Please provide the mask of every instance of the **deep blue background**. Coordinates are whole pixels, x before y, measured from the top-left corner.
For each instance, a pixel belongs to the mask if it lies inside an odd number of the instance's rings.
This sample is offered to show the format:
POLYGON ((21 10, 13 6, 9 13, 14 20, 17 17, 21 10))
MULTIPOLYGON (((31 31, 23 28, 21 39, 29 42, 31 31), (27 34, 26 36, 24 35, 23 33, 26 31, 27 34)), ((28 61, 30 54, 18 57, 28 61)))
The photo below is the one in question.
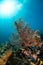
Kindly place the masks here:
MULTIPOLYGON (((19 18, 19 17, 23 18, 25 22, 24 23, 26 22, 29 23, 29 27, 35 30, 39 29, 41 34, 43 35, 43 0, 26 0, 26 1, 23 6, 22 8, 18 13, 18 15, 17 13, 15 17, 13 14, 12 18, 0 18, 0 42, 4 42, 8 40, 12 32, 16 30, 14 30, 14 25, 13 25, 15 20, 19 18)), ((22 3, 23 3, 22 0, 18 0, 22 3)), ((0 2, 1 2, 1 1, 0 0, 0 2)))

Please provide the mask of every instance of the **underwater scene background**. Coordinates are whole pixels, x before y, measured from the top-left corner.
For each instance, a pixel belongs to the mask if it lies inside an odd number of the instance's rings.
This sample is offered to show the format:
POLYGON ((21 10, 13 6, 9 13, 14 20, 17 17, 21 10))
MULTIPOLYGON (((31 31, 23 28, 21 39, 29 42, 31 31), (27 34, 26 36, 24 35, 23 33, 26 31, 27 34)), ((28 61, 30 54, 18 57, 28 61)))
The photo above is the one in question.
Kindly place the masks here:
POLYGON ((0 0, 0 65, 15 65, 13 64, 18 65, 43 65, 43 0, 0 0))
MULTIPOLYGON (((15 31, 15 27, 14 27, 14 21, 20 18, 24 19, 24 23, 28 23, 30 28, 32 28, 33 30, 39 30, 40 31, 40 33, 42 36, 43 37, 43 0, 16 0, 18 2, 17 7, 19 4, 22 4, 22 6, 19 9, 16 9, 17 11, 15 15, 15 11, 12 11, 13 12, 13 14, 10 13, 8 17, 7 14, 4 15, 4 14, 1 14, 1 4, 6 1, 5 0, 0 0, 0 43, 2 43, 3 42, 4 43, 5 41, 8 41, 12 33, 12 32, 17 32, 15 31)), ((12 2, 12 1, 15 2, 15 0, 9 0, 10 1, 12 2)), ((6 11, 6 10, 3 10, 3 11, 6 11)), ((14 5, 15 8, 16 6, 14 5)), ((7 2, 8 0, 6 0, 7 2)), ((5 8, 4 8, 5 9, 5 8)), ((12 9, 11 9, 12 10, 12 9)))

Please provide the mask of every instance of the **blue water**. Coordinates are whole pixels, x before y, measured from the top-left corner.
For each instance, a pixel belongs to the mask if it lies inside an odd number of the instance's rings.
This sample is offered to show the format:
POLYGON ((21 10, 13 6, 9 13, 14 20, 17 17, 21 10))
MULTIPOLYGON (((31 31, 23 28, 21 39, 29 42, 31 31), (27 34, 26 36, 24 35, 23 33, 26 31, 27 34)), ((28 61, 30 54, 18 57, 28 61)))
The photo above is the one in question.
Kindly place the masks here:
MULTIPOLYGON (((24 24, 25 22, 29 24, 29 27, 35 30, 39 29, 40 33, 43 34, 43 0, 26 0, 26 1, 23 6, 21 10, 16 14, 16 16, 13 15, 11 18, 1 18, 0 16, 0 43, 3 42, 7 41, 11 35, 13 31, 14 32, 15 32, 14 25, 14 21, 20 17, 24 19, 24 24)), ((22 2, 22 1, 21 0, 21 2, 22 2)))

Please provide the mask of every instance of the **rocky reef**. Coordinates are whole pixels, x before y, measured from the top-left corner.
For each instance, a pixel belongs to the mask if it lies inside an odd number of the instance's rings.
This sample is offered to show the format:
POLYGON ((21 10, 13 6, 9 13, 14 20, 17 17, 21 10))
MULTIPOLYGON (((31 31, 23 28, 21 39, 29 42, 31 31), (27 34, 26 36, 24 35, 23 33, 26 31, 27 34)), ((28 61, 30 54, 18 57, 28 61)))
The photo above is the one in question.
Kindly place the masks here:
POLYGON ((28 24, 24 24, 26 23, 22 20, 24 19, 19 19, 19 21, 15 21, 14 24, 14 25, 16 29, 16 34, 14 31, 12 34, 9 41, 8 41, 3 45, 0 44, 0 65, 43 65, 43 43, 41 39, 41 37, 39 31, 40 30, 37 30, 35 31, 30 28, 29 28, 28 24))

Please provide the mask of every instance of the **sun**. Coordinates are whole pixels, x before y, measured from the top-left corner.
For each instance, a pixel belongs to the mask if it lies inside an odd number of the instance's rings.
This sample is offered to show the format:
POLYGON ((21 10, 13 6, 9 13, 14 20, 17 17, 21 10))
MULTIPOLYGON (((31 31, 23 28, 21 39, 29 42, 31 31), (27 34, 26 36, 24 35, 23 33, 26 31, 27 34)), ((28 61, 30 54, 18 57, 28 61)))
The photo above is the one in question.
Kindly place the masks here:
POLYGON ((19 3, 19 2, 15 0, 16 1, 9 1, 11 0, 7 1, 8 0, 4 1, 0 4, 0 13, 1 17, 9 17, 13 15, 15 16, 21 8, 22 7, 22 3, 19 3))

